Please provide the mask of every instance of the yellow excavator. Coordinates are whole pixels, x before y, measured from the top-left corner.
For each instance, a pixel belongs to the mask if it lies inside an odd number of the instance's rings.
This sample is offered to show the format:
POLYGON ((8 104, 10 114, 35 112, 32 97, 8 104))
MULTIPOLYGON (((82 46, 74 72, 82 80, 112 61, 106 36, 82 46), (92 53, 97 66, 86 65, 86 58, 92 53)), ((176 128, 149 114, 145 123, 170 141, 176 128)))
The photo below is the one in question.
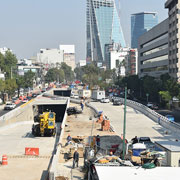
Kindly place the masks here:
POLYGON ((33 124, 32 129, 32 134, 35 136, 55 136, 56 132, 55 119, 56 114, 53 112, 43 112, 43 113, 34 117, 34 122, 35 120, 36 124, 33 124))

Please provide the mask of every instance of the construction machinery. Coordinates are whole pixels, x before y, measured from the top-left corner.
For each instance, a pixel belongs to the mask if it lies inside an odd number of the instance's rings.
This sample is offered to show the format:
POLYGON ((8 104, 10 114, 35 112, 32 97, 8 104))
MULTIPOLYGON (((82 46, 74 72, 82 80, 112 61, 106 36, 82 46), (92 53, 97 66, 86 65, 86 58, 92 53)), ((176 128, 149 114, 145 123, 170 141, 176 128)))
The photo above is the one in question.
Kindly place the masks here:
POLYGON ((34 122, 35 122, 32 127, 32 134, 35 136, 55 136, 56 132, 55 119, 56 114, 53 112, 44 112, 41 114, 39 114, 34 117, 34 122))

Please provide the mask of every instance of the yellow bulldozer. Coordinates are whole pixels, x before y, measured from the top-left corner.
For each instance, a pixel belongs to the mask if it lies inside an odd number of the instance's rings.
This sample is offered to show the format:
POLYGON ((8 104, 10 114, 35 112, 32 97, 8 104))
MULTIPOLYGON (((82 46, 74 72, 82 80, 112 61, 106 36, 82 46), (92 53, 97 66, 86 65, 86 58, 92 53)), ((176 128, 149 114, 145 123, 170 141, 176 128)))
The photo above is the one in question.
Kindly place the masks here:
POLYGON ((55 119, 56 114, 53 112, 43 112, 43 113, 36 116, 34 118, 35 123, 33 124, 32 129, 32 134, 35 136, 55 136, 56 132, 55 119))

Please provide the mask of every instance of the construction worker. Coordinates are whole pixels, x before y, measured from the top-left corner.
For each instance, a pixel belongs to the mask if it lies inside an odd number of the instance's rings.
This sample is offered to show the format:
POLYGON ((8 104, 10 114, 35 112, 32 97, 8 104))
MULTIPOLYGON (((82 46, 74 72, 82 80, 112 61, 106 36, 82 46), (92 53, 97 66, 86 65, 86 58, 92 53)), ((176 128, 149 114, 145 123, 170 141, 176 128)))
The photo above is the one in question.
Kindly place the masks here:
POLYGON ((67 139, 67 141, 66 146, 70 144, 71 142, 72 144, 72 138, 69 133, 66 139, 67 139))
POLYGON ((72 167, 74 170, 76 163, 78 168, 79 157, 79 154, 76 148, 75 151, 73 155, 73 167, 72 167))
POLYGON ((132 144, 134 144, 138 143, 138 139, 136 135, 133 139, 130 140, 132 140, 132 144))

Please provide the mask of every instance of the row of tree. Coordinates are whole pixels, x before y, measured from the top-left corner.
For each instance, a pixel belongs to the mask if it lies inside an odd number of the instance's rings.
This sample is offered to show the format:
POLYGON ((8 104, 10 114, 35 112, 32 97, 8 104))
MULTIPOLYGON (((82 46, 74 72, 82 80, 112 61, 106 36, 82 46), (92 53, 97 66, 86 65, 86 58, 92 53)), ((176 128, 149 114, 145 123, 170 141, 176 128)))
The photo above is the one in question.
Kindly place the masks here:
POLYGON ((49 83, 49 82, 53 82, 55 81, 60 83, 65 81, 66 82, 72 82, 74 79, 74 73, 71 68, 71 67, 67 65, 67 64, 63 62, 63 64, 62 62, 59 68, 53 68, 49 69, 46 75, 45 76, 45 81, 49 83))
POLYGON ((130 94, 134 97, 136 97, 141 100, 144 101, 148 100, 151 101, 159 103, 163 106, 168 105, 170 100, 172 100, 174 96, 175 97, 180 99, 180 86, 176 80, 169 76, 169 74, 162 74, 159 79, 149 76, 145 76, 141 78, 140 78, 136 75, 126 77, 122 78, 121 79, 119 82, 116 80, 115 84, 121 87, 123 87, 127 86, 128 89, 130 89, 130 94))
POLYGON ((20 88, 25 88, 32 87, 33 85, 33 80, 36 74, 31 71, 26 72, 24 75, 25 76, 19 76, 17 73, 17 60, 16 56, 9 51, 7 51, 5 55, 2 55, 0 52, 0 69, 5 75, 5 80, 0 79, 0 95, 3 100, 4 100, 4 94, 7 93, 10 97, 14 95, 16 90, 18 90, 19 93, 20 88))

